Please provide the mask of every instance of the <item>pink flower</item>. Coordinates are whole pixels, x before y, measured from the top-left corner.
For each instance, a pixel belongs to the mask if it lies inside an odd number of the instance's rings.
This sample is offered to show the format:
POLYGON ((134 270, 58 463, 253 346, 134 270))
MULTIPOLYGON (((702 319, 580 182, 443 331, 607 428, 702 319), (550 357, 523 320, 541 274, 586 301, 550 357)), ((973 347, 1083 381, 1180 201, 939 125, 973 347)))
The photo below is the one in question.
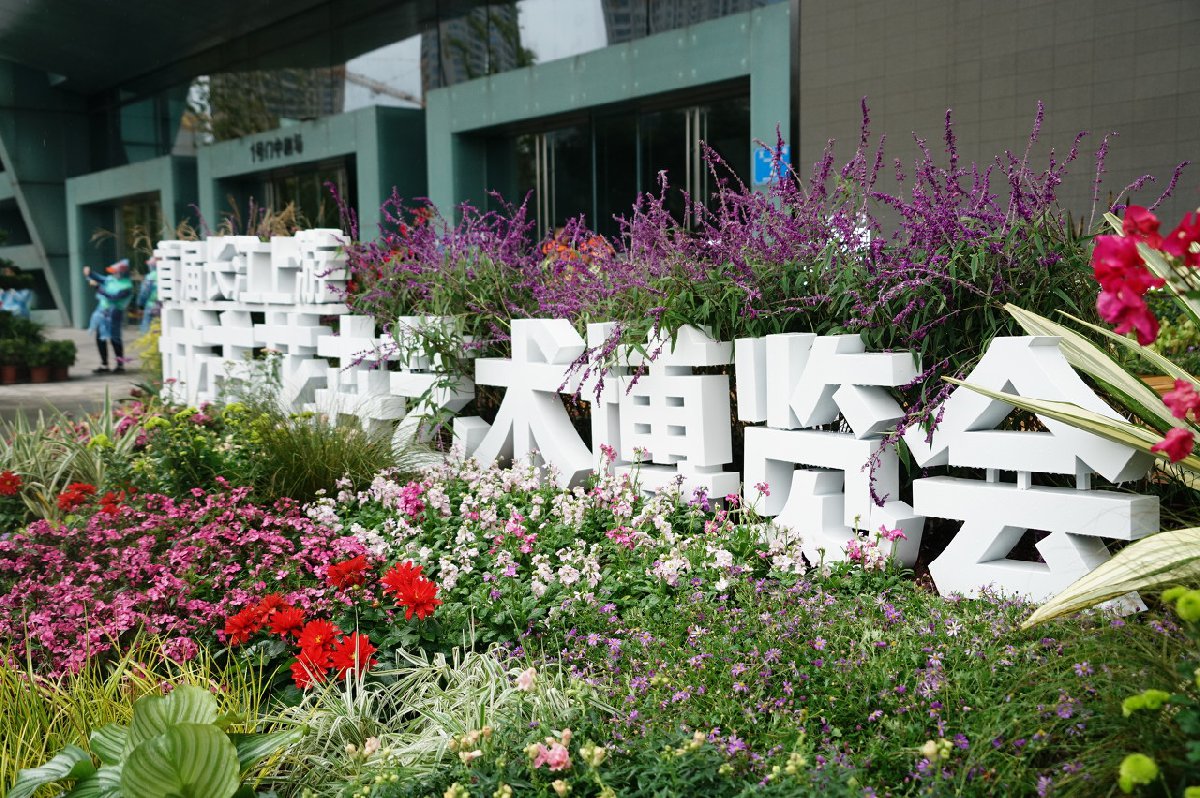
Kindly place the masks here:
POLYGON ((517 678, 516 683, 516 688, 523 692, 532 692, 534 688, 537 674, 536 668, 530 667, 522 672, 517 678))
POLYGON ((1171 462, 1178 462, 1191 454, 1195 444, 1193 432, 1183 428, 1175 427, 1168 431, 1163 441, 1151 447, 1151 451, 1165 453, 1171 462))
POLYGON ((1125 236, 1139 240, 1156 249, 1162 246, 1163 238, 1158 232, 1160 222, 1152 212, 1141 206, 1132 205, 1127 208, 1123 224, 1123 232, 1125 236))
POLYGON ((1186 418, 1189 411, 1200 413, 1200 397, 1190 382, 1182 379, 1177 379, 1173 391, 1166 393, 1163 397, 1164 404, 1171 410, 1174 416, 1181 419, 1186 418))
POLYGON ((1092 258, 1094 277, 1105 291, 1115 292, 1123 288, 1128 288, 1140 297, 1151 287, 1161 287, 1165 282, 1151 274, 1146 268, 1137 247, 1137 239, 1120 236, 1097 236, 1092 258))
POLYGON ((561 771, 571 767, 568 748, 559 742, 551 742, 549 746, 540 743, 536 745, 532 767, 538 770, 544 763, 550 771, 561 771))
POLYGON ((1140 344, 1144 346, 1153 342, 1157 337, 1159 329, 1159 322, 1140 295, 1124 286, 1117 292, 1102 291, 1097 300, 1097 310, 1102 318, 1115 325, 1114 331, 1123 334, 1135 330, 1140 344))

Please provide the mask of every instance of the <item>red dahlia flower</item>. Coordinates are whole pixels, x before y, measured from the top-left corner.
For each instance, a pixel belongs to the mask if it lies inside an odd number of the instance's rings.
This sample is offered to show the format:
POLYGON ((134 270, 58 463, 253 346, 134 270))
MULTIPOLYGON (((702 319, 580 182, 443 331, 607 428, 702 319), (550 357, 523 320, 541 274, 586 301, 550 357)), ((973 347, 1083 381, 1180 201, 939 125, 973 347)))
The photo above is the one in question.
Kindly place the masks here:
POLYGON ((287 603, 282 595, 272 593, 264 596, 255 607, 256 609, 263 618, 270 616, 274 611, 291 607, 287 603))
POLYGON ((378 650, 370 642, 368 637, 357 633, 353 633, 345 637, 334 646, 331 658, 332 667, 337 671, 339 678, 343 677, 351 671, 361 673, 378 664, 371 656, 378 650))
POLYGON ((330 585, 335 588, 346 588, 361 585, 366 581, 366 576, 369 565, 364 555, 359 555, 349 560, 329 565, 326 570, 326 577, 330 585))
POLYGON ((6 470, 0 474, 0 496, 13 496, 18 494, 23 486, 23 482, 20 476, 11 471, 6 470))
POLYGON ((332 623, 321 619, 316 619, 306 623, 299 636, 299 645, 312 661, 327 662, 329 652, 332 648, 337 638, 343 634, 342 630, 332 623))
POLYGON ((406 620, 411 620, 415 613, 420 621, 432 614, 437 606, 441 604, 441 600, 436 598, 437 588, 436 583, 423 577, 417 577, 410 582, 404 591, 397 596, 397 602, 406 607, 406 620))
POLYGON ((299 637, 305 624, 305 613, 302 609, 294 607, 285 607, 277 610, 270 616, 270 629, 273 634, 282 637, 292 636, 299 637))
POLYGON ((405 591, 407 587, 414 579, 423 577, 423 567, 415 564, 411 561, 406 561, 392 566, 384 575, 381 580, 384 592, 392 595, 397 598, 405 591))
POLYGON ((96 487, 86 483, 71 483, 59 496, 57 500, 57 507, 64 512, 70 512, 87 503, 88 499, 96 493, 96 487))
POLYGON ((312 659, 306 651, 301 651, 296 662, 289 667, 295 684, 301 689, 309 689, 312 685, 324 682, 327 677, 327 670, 328 666, 312 659))
POLYGON ((234 615, 227 619, 224 630, 229 647, 239 645, 262 629, 262 615, 255 606, 244 608, 234 615))

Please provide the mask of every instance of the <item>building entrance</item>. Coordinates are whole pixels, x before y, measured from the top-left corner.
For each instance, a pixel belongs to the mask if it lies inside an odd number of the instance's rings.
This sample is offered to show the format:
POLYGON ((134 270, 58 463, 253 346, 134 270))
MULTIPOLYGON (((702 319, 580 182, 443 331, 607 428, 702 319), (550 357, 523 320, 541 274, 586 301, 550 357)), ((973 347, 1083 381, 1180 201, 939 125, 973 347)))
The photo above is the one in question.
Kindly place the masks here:
POLYGON ((530 195, 530 209, 541 233, 550 232, 583 213, 589 225, 602 234, 613 236, 620 231, 614 215, 628 215, 639 192, 658 192, 659 176, 664 173, 668 183, 667 208, 679 219, 687 221, 685 195, 710 202, 720 179, 749 181, 751 145, 748 95, 740 95, 674 107, 598 109, 582 119, 547 126, 543 129, 500 136, 489 148, 488 174, 494 189, 511 201, 530 195), (714 174, 705 160, 705 144, 713 150, 719 159, 714 174))

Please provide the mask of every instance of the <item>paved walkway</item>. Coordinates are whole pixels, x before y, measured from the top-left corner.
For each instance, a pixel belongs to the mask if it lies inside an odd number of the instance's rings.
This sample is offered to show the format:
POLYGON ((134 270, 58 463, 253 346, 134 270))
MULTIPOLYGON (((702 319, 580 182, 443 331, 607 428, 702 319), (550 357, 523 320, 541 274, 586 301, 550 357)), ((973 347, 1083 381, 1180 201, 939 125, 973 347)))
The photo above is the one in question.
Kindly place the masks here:
MULTIPOLYGON (((128 363, 126 374, 93 374, 92 370, 101 364, 94 337, 85 330, 47 327, 44 332, 48 339, 69 339, 75 341, 78 353, 76 365, 70 368, 70 379, 64 382, 36 384, 0 385, 0 417, 10 421, 19 411, 35 417, 39 411, 55 409, 70 413, 83 413, 95 411, 102 406, 106 392, 115 400, 127 398, 131 389, 142 379, 137 370, 137 363, 128 363)), ((125 331, 126 355, 130 355, 139 334, 136 327, 127 327, 125 331)), ((110 348, 110 367, 113 358, 110 348)))

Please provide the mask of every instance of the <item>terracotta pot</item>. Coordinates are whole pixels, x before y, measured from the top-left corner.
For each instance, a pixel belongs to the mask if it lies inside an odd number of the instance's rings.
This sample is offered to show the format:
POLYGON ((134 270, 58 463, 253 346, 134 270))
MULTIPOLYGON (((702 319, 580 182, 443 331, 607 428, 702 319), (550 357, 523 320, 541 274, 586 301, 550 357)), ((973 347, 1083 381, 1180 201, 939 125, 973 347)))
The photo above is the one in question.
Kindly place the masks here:
POLYGON ((46 383, 50 382, 51 376, 51 366, 33 366, 29 368, 30 380, 31 383, 46 383))
POLYGON ((0 384, 15 384, 21 382, 21 366, 15 365, 0 365, 0 384))
POLYGON ((69 380, 69 367, 65 366, 54 366, 52 369, 52 381, 58 382, 59 381, 65 381, 69 380))

